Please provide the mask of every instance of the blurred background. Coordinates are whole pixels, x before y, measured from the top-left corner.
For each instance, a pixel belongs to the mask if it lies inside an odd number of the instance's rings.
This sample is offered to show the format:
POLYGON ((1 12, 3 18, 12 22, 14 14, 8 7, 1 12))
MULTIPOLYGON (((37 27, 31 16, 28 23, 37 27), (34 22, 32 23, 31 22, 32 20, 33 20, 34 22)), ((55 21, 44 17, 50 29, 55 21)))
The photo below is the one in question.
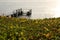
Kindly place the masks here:
POLYGON ((32 9, 32 13, 31 17, 32 19, 43 18, 49 18, 56 17, 60 17, 60 0, 0 0, 0 15, 4 15, 2 14, 7 15, 12 14, 12 13, 14 10, 22 8, 23 10, 26 9, 32 9))

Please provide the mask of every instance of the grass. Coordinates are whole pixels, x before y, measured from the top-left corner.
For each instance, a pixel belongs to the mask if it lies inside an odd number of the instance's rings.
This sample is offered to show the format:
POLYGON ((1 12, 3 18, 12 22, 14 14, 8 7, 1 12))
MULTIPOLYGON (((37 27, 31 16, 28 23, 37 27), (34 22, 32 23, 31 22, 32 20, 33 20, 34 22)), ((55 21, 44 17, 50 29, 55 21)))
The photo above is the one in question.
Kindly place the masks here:
POLYGON ((60 18, 52 18, 46 19, 48 18, 42 19, 32 19, 18 18, 10 18, 4 17, 0 17, 0 40, 60 40, 60 18))

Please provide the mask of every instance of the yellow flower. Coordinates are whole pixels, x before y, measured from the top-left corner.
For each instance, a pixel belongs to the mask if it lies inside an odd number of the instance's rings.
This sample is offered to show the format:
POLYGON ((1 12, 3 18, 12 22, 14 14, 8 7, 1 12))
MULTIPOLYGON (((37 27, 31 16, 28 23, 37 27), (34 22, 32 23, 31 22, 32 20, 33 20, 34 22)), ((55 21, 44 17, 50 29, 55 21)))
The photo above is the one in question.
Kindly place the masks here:
POLYGON ((21 35, 23 35, 23 32, 21 32, 21 35))
POLYGON ((48 32, 47 34, 42 34, 47 38, 49 38, 50 34, 48 32))
POLYGON ((43 28, 48 31, 50 30, 46 27, 43 28))
POLYGON ((23 39, 26 40, 26 38, 23 39))
POLYGON ((10 28, 13 28, 13 26, 10 26, 10 28))
POLYGON ((47 39, 50 35, 50 33, 48 33, 44 36, 46 36, 47 39))
POLYGON ((38 23, 38 21, 34 22, 37 23, 38 23))

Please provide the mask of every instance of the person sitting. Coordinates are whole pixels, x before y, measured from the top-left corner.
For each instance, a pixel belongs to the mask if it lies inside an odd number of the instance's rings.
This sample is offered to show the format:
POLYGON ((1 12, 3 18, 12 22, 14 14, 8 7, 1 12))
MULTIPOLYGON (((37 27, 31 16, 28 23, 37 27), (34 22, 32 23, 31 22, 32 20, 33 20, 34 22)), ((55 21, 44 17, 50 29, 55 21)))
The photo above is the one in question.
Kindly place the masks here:
POLYGON ((19 12, 18 11, 18 16, 22 16, 23 15, 23 11, 19 12))
POLYGON ((11 13, 11 17, 14 17, 13 13, 12 15, 11 13))
POLYGON ((27 16, 31 16, 31 12, 27 12, 27 16))

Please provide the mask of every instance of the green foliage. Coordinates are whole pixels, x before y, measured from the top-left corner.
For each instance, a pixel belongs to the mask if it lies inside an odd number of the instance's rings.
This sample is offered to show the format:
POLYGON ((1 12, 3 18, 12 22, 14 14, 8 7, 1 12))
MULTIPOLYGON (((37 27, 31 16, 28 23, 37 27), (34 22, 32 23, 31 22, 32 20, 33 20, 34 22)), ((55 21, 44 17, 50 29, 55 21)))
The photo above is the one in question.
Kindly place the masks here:
POLYGON ((56 18, 42 19, 32 19, 18 18, 12 18, 0 17, 0 40, 60 40, 60 18, 56 18))

